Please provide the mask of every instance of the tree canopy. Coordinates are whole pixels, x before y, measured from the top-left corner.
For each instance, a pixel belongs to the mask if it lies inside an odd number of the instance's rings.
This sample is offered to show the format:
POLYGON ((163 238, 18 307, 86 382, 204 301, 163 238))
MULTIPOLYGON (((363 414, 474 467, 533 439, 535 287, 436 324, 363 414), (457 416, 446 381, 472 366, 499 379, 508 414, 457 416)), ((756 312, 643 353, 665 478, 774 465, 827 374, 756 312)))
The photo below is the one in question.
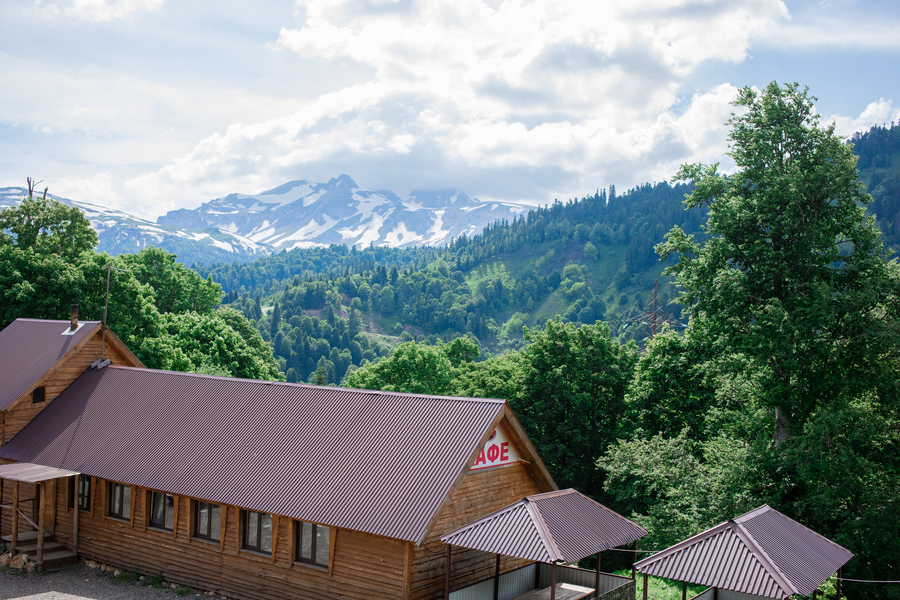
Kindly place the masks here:
POLYGON ((253 326, 238 312, 230 309, 214 311, 222 296, 219 285, 176 262, 175 256, 157 248, 147 248, 136 254, 113 257, 93 251, 98 239, 88 220, 80 210, 51 199, 26 198, 17 206, 0 211, 0 327, 20 317, 51 319, 67 319, 71 304, 79 304, 81 319, 102 320, 106 301, 107 267, 112 265, 107 324, 148 367, 190 371, 262 379, 284 379, 268 345, 253 326))

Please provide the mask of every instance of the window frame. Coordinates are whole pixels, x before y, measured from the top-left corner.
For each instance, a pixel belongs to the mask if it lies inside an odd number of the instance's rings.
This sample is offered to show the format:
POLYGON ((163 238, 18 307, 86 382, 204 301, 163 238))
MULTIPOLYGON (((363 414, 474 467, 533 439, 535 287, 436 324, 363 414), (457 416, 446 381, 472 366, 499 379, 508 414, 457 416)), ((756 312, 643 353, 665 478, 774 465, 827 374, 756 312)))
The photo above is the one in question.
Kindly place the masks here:
POLYGON ((147 527, 153 529, 166 532, 174 532, 175 522, 175 514, 177 511, 177 506, 175 502, 175 496, 172 494, 152 490, 148 490, 147 517, 147 527), (159 502, 163 502, 162 525, 154 520, 154 516, 159 502), (167 520, 166 515, 169 508, 171 508, 172 514, 172 527, 167 527, 165 524, 167 520), (171 499, 171 506, 166 501, 167 499, 171 499))
POLYGON ((32 405, 40 404, 46 401, 46 390, 45 386, 38 386, 32 390, 32 405))
POLYGON ((275 533, 273 528, 274 522, 273 514, 256 511, 241 509, 240 513, 241 525, 241 550, 244 550, 270 556, 272 555, 274 545, 273 541, 275 533), (250 517, 251 514, 257 514, 256 537, 256 545, 251 545, 249 541, 250 537, 249 533, 250 517), (268 549, 262 547, 261 543, 263 538, 262 533, 264 529, 263 521, 266 516, 269 520, 269 528, 271 532, 268 549))
POLYGON ((131 492, 131 486, 113 481, 109 481, 107 487, 108 498, 107 499, 107 517, 123 521, 130 522, 131 518, 131 504, 133 500, 131 492), (125 490, 128 489, 128 503, 125 502, 125 490), (116 497, 118 490, 122 490, 119 498, 116 497), (119 501, 118 511, 115 505, 119 501))
POLYGON ((192 537, 209 542, 220 543, 222 539, 221 522, 221 517, 224 507, 217 503, 207 502, 199 500, 193 500, 193 526, 192 537), (218 507, 219 513, 216 518, 219 518, 219 538, 212 537, 213 525, 213 509, 218 507), (204 507, 207 507, 208 512, 207 521, 207 532, 200 532, 200 514, 204 507))
POLYGON ((326 569, 330 569, 331 528, 325 525, 298 520, 294 520, 294 551, 293 562, 326 569), (325 557, 318 557, 325 562, 317 562, 317 542, 318 537, 317 533, 321 527, 327 532, 328 541, 324 549, 325 557), (302 545, 303 531, 307 526, 312 528, 311 539, 311 556, 309 558, 302 556, 302 545))

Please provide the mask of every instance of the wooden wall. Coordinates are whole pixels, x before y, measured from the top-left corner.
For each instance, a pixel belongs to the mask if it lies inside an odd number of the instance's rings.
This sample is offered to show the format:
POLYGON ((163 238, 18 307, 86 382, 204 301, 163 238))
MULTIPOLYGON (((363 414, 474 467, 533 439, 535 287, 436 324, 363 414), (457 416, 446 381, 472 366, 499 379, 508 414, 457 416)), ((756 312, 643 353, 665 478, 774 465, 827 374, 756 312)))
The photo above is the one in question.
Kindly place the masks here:
MULTIPOLYGON (((415 600, 442 599, 445 585, 446 559, 445 546, 440 540, 440 536, 532 494, 540 493, 538 486, 520 463, 512 466, 469 472, 447 507, 432 528, 422 546, 414 548, 411 570, 410 598, 415 600)), ((451 559, 451 591, 464 587, 493 576, 496 568, 496 555, 477 551, 454 548, 451 559)), ((501 560, 501 573, 527 565, 530 561, 503 556, 501 560)))
MULTIPOLYGON (((102 333, 98 330, 96 334, 71 356, 57 364, 43 377, 14 402, 6 411, 0 411, 0 417, 3 421, 0 427, 0 445, 9 441, 55 398, 86 370, 92 362, 100 357, 102 333), (32 404, 32 390, 43 385, 45 389, 45 401, 38 404, 32 404)), ((135 366, 131 360, 127 359, 107 341, 104 355, 111 360, 112 364, 124 366, 135 366)))
MULTIPOLYGON (((129 523, 106 517, 106 482, 93 478, 92 483, 92 512, 80 512, 78 553, 82 557, 148 575, 161 575, 165 580, 246 600, 279 600, 287 598, 307 598, 314 600, 337 598, 358 599, 403 598, 408 543, 349 530, 329 530, 333 538, 331 569, 292 563, 292 520, 281 516, 273 526, 278 532, 275 544, 275 558, 239 550, 239 510, 235 507, 227 507, 224 540, 220 543, 191 538, 190 498, 177 497, 177 521, 174 533, 144 527, 146 496, 143 488, 132 488, 132 519, 129 523)), ((70 548, 73 544, 73 510, 67 508, 67 482, 60 479, 55 506, 57 511, 55 531, 56 539, 70 548)), ((4 482, 4 503, 11 500, 11 482, 4 482)), ((4 511, 3 532, 8 534, 10 530, 8 511, 4 511)))

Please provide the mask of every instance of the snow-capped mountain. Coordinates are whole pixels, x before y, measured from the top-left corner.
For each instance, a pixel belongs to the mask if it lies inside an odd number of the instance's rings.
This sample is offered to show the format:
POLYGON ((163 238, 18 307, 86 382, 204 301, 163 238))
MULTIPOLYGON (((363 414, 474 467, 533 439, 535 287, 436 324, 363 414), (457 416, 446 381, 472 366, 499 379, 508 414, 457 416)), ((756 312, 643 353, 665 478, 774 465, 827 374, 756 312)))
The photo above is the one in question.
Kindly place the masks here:
MULTIPOLYGON (((482 202, 456 190, 416 191, 404 199, 389 191, 373 191, 362 189, 346 174, 324 183, 314 183, 303 180, 293 181, 256 195, 233 194, 207 202, 195 209, 182 209, 169 212, 154 223, 120 211, 48 194, 51 198, 82 209, 99 235, 98 249, 114 255, 135 252, 152 245, 177 254, 179 262, 187 264, 244 261, 282 250, 335 244, 401 247, 417 245, 442 245, 459 236, 479 233, 487 224, 525 214, 531 207, 508 202, 482 202)), ((18 204, 27 193, 25 187, 0 188, 0 208, 18 204)))
MULTIPOLYGON (((105 251, 112 255, 137 252, 149 246, 156 246, 178 255, 178 261, 188 265, 195 263, 206 264, 219 261, 251 260, 270 253, 271 249, 233 233, 212 228, 193 230, 159 225, 124 212, 81 201, 75 201, 49 194, 52 198, 83 211, 99 235, 98 251, 105 251)), ((0 188, 0 208, 15 206, 27 195, 27 189, 20 187, 0 188)))
POLYGON ((373 191, 362 189, 346 174, 324 183, 315 183, 304 180, 293 181, 257 195, 234 194, 212 200, 193 210, 184 209, 173 211, 159 218, 158 224, 188 229, 215 228, 232 233, 276 250, 340 244, 363 246, 369 245, 399 247, 415 245, 442 245, 463 234, 471 235, 480 232, 488 223, 526 213, 530 207, 512 203, 482 202, 456 190, 412 192, 406 200, 389 191, 373 191))

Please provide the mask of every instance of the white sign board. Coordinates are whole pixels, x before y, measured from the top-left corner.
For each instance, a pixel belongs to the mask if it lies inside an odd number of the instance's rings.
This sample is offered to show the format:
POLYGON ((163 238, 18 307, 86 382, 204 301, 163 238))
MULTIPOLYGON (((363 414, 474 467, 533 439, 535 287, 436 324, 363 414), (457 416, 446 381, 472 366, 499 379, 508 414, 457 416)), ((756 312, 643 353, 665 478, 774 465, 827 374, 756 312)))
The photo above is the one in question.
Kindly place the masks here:
POLYGON ((480 452, 470 470, 477 470, 504 465, 516 463, 520 460, 513 446, 510 442, 502 426, 498 426, 492 433, 485 445, 480 452))

